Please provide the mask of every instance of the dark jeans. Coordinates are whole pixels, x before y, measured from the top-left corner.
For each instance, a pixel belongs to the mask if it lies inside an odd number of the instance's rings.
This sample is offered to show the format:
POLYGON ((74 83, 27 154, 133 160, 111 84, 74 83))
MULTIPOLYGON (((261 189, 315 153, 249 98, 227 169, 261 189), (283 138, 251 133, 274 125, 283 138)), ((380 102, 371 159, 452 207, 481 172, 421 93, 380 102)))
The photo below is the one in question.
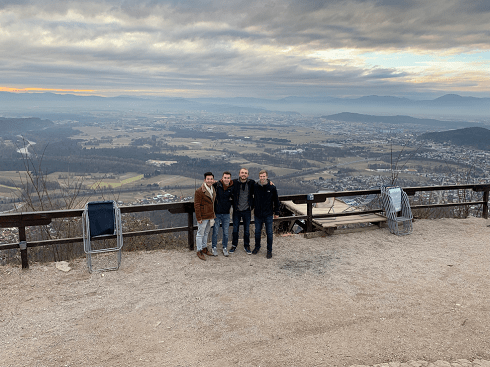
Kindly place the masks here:
POLYGON ((267 251, 272 253, 273 233, 273 215, 265 217, 259 217, 255 216, 254 221, 255 219, 255 247, 260 249, 261 234, 263 223, 265 226, 267 237, 267 251))
POLYGON ((249 233, 251 218, 251 210, 246 210, 244 211, 233 211, 233 224, 232 245, 237 247, 238 242, 240 221, 243 220, 244 238, 243 236, 244 242, 244 246, 250 246, 250 231, 249 233))

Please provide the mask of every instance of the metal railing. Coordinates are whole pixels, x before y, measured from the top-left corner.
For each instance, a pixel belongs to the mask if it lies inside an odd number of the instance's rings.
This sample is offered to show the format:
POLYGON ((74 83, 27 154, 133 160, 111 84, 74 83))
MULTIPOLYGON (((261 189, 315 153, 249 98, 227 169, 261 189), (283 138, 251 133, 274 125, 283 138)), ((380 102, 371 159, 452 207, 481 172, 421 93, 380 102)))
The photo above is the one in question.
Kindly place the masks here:
MULTIPOLYGON (((28 263, 27 248, 32 247, 82 242, 84 237, 67 238, 48 240, 31 241, 27 242, 26 227, 49 225, 53 219, 82 217, 83 209, 73 209, 69 210, 63 210, 32 212, 9 214, 0 214, 0 228, 18 227, 19 243, 0 244, 0 250, 20 249, 22 266, 25 269, 29 267, 28 263)), ((373 213, 382 213, 383 209, 379 208, 370 210, 358 211, 352 211, 340 213, 313 215, 313 204, 323 202, 330 197, 351 197, 375 194, 380 194, 380 189, 372 189, 368 190, 361 190, 308 194, 286 195, 278 197, 281 202, 292 201, 296 204, 307 204, 307 214, 302 216, 298 215, 278 218, 274 221, 306 220, 306 232, 313 232, 313 219, 322 218, 348 216, 355 216, 373 213)), ((179 203, 157 204, 126 206, 120 206, 121 214, 147 212, 161 210, 167 210, 173 214, 187 213, 187 226, 158 229, 123 233, 123 238, 179 232, 187 232, 188 248, 194 250, 194 232, 197 228, 194 224, 194 207, 193 202, 181 202, 179 203)), ((409 196, 413 196, 416 192, 429 191, 470 190, 484 193, 481 201, 434 204, 412 205, 412 209, 433 208, 472 205, 482 205, 482 217, 488 220, 488 207, 490 184, 468 184, 464 185, 429 186, 421 187, 409 187, 403 188, 409 196)), ((111 238, 109 235, 104 238, 111 238)))

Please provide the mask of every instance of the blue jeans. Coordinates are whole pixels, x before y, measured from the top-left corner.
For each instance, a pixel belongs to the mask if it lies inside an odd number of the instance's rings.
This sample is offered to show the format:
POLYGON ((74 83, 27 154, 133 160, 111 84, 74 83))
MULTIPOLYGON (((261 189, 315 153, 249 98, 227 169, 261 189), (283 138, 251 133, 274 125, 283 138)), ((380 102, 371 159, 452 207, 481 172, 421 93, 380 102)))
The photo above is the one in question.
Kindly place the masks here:
POLYGON ((267 251, 272 253, 273 233, 273 215, 265 217, 254 217, 255 223, 255 247, 260 248, 261 234, 263 223, 265 226, 267 237, 267 251))
POLYGON ((244 238, 244 246, 246 247, 250 245, 250 232, 249 232, 251 217, 251 210, 246 210, 244 211, 233 211, 233 230, 232 245, 237 247, 238 241, 240 220, 243 220, 244 238))
POLYGON ((222 240, 222 248, 225 249, 227 248, 228 240, 229 226, 230 218, 230 214, 216 214, 215 223, 213 228, 212 239, 212 248, 216 248, 217 246, 217 241, 220 224, 221 222, 222 228, 223 237, 222 240))
POLYGON ((203 248, 207 246, 207 242, 209 233, 211 228, 211 221, 209 220, 202 220, 202 223, 198 223, 197 225, 198 227, 196 237, 196 243, 197 251, 201 251, 203 248))

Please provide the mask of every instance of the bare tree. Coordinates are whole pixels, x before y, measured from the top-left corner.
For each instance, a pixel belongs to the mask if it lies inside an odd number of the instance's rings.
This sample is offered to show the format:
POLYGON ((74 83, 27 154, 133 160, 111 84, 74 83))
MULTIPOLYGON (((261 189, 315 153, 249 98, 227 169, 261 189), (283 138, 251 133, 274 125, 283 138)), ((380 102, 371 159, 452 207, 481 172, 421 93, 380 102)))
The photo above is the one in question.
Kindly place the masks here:
MULTIPOLYGON (((29 152, 30 143, 23 138, 23 148, 20 149, 25 170, 19 172, 20 183, 16 191, 22 203, 16 210, 21 211, 41 211, 62 210, 82 208, 90 198, 80 194, 83 184, 84 176, 79 176, 73 180, 69 174, 65 181, 59 182, 49 181, 46 173, 42 168, 42 163, 47 145, 39 156, 35 151, 29 152)), ((49 225, 35 227, 29 233, 30 240, 45 240, 81 236, 80 218, 66 218, 53 220, 49 225)), ((40 260, 52 260, 56 261, 77 256, 82 252, 75 243, 71 245, 65 245, 61 248, 56 245, 50 246, 51 256, 46 257, 46 251, 31 251, 32 256, 40 260)))

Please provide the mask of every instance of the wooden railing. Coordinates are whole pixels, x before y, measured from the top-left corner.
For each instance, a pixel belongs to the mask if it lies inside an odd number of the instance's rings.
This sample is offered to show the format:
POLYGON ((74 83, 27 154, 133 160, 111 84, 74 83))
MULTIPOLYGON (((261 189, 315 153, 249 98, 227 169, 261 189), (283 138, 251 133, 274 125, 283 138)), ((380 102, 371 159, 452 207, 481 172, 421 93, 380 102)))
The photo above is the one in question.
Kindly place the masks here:
MULTIPOLYGON (((0 244, 0 250, 20 249, 21 254, 22 268, 28 268, 27 248, 32 247, 83 242, 83 238, 81 237, 34 241, 27 242, 26 227, 47 225, 51 223, 53 219, 82 217, 83 209, 46 211, 6 214, 0 214, 0 228, 18 227, 19 243, 0 244)), ((363 211, 352 211, 341 213, 313 215, 313 203, 325 202, 328 197, 346 197, 361 196, 373 194, 380 194, 380 189, 360 190, 309 194, 287 195, 279 197, 280 201, 292 201, 297 204, 307 204, 307 214, 302 216, 279 217, 276 221, 306 220, 306 232, 313 232, 313 219, 322 218, 359 215, 384 212, 381 208, 363 211)), ((194 232, 197 228, 194 224, 194 209, 193 202, 179 202, 181 203, 156 204, 125 206, 120 207, 122 214, 147 212, 161 210, 168 210, 171 214, 187 213, 187 226, 122 233, 124 237, 142 236, 178 232, 187 232, 188 248, 194 250, 194 232)), ((488 220, 488 207, 490 184, 468 184, 466 185, 457 185, 414 187, 403 188, 409 196, 413 196, 416 192, 427 191, 470 190, 483 193, 482 201, 435 204, 412 205, 412 209, 431 208, 472 205, 482 205, 482 217, 488 220)))

